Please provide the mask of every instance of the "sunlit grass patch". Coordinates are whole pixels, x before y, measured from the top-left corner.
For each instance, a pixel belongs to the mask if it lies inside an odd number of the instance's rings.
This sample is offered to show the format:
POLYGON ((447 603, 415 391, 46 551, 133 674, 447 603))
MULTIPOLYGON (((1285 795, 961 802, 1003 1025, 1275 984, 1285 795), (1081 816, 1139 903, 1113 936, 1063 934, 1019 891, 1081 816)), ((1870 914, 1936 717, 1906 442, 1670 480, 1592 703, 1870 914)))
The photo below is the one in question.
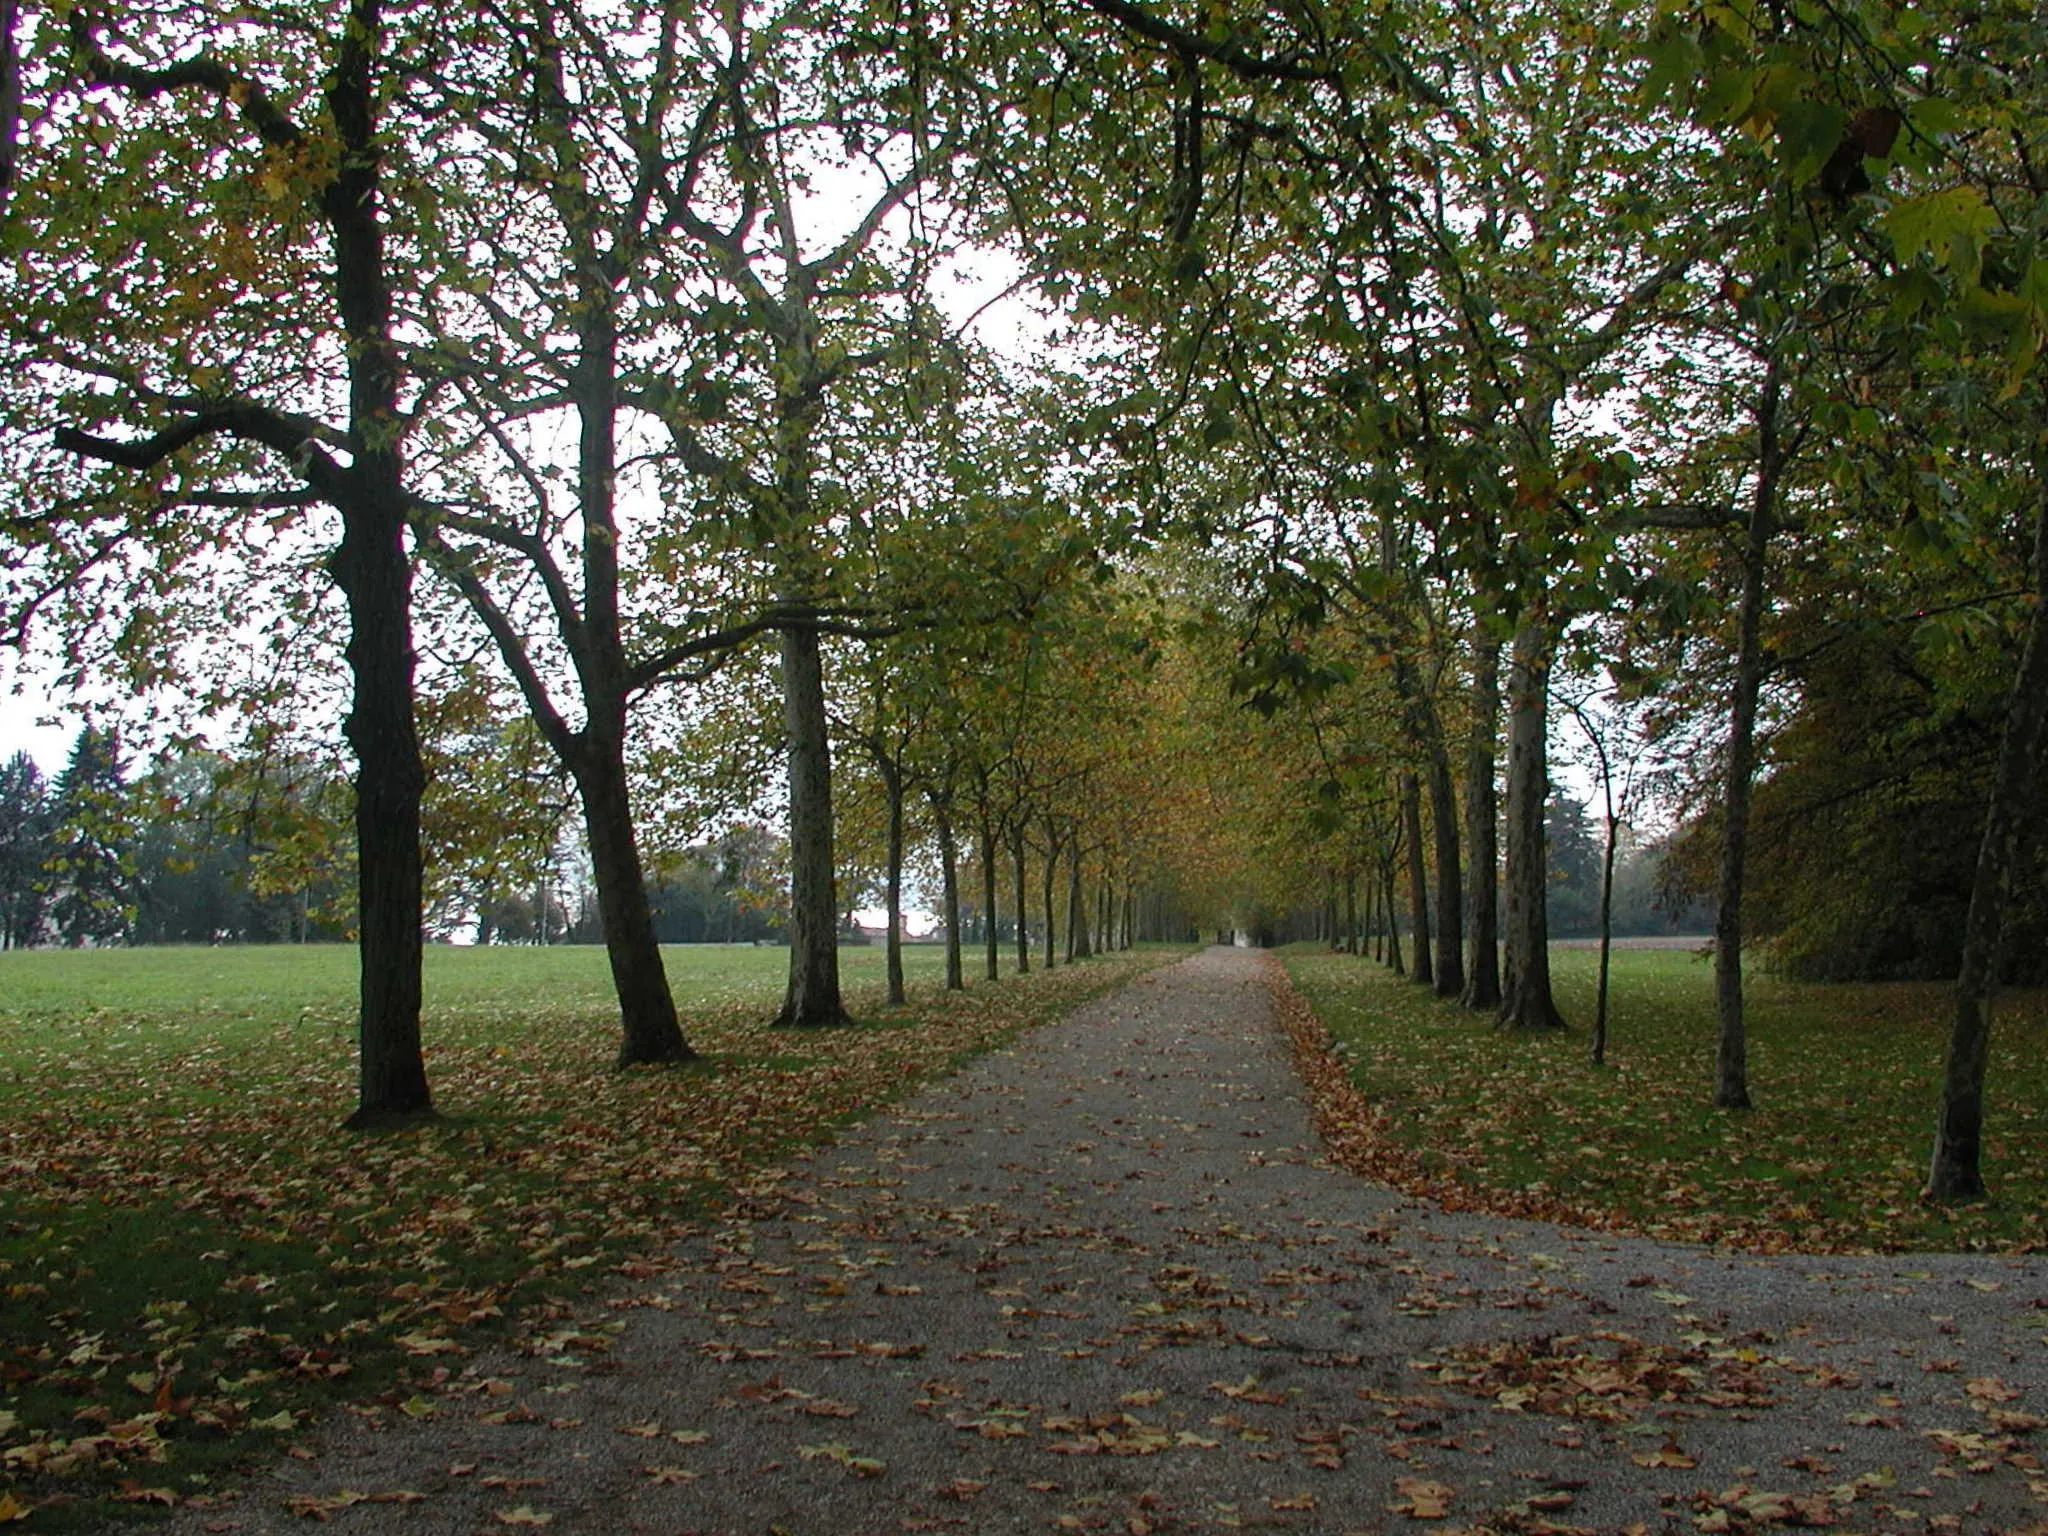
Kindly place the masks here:
POLYGON ((1385 1132, 1418 1155, 1422 1168, 1556 1215, 1588 1207, 1641 1232, 1770 1248, 1914 1250, 2005 1249, 2048 1243, 2048 991, 2002 995, 1993 1037, 1985 1165, 1992 1201, 1947 1209, 1917 1200, 1934 1119, 1952 990, 1936 984, 1798 985, 1755 974, 1747 979, 1751 1112, 1711 1108, 1717 1030, 1710 960, 1680 949, 1615 953, 1607 1066, 1589 1061, 1595 955, 1555 948, 1551 961, 1560 1004, 1574 1029, 1512 1035, 1363 959, 1300 949, 1288 954, 1288 972, 1347 1055, 1360 1088, 1385 1115, 1385 1132))
POLYGON ((279 948, 0 953, 0 1495, 34 1507, 26 1530, 99 1528, 120 1508, 119 1490, 202 1499, 219 1467, 295 1431, 338 1394, 395 1414, 435 1369, 453 1368, 490 1333, 546 1334, 595 1282, 635 1268, 768 1160, 899 1097, 916 1083, 1185 951, 1159 948, 944 993, 939 950, 909 950, 910 1004, 884 1006, 881 949, 841 952, 854 1027, 812 1032, 772 1028, 788 951, 701 946, 665 952, 687 1035, 703 1059, 676 1069, 613 1071, 618 1031, 602 949, 430 950, 424 1035, 439 1119, 414 1128, 361 1135, 341 1129, 355 1093, 352 950, 279 948))

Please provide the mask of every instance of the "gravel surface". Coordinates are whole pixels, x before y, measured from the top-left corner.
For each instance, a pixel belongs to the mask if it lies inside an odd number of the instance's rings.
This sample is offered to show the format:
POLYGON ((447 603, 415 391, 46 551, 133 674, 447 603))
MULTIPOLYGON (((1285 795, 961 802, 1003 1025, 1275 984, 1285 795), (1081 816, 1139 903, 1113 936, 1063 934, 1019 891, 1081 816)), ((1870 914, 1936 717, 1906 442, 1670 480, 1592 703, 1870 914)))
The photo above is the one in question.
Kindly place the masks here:
POLYGON ((1851 1531, 2048 1533, 2048 1429, 2048 1267, 2038 1257, 1756 1258, 1435 1211, 1328 1165, 1269 1003, 1270 958, 1217 948, 1154 975, 977 1063, 768 1178, 746 1202, 542 1352, 456 1360, 443 1387, 402 1411, 337 1415, 301 1458, 258 1472, 233 1503, 180 1515, 176 1531, 304 1531, 317 1515, 335 1532, 853 1533, 1062 1531, 1741 1531, 1824 1524, 1851 1531))

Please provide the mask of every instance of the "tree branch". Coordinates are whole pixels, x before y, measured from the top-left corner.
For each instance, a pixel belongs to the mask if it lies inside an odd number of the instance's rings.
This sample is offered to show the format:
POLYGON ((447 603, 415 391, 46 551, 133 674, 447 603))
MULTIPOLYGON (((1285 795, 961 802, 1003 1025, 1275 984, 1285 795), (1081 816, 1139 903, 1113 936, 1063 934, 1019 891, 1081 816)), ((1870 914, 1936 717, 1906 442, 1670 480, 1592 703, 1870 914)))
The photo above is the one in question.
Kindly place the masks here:
POLYGON ((202 55, 158 70, 118 62, 104 51, 95 35, 98 24, 82 5, 70 13, 69 30, 73 44, 92 82, 148 98, 185 89, 199 89, 236 106, 264 142, 280 149, 295 146, 303 140, 302 130, 282 112, 259 82, 237 74, 215 59, 202 55))

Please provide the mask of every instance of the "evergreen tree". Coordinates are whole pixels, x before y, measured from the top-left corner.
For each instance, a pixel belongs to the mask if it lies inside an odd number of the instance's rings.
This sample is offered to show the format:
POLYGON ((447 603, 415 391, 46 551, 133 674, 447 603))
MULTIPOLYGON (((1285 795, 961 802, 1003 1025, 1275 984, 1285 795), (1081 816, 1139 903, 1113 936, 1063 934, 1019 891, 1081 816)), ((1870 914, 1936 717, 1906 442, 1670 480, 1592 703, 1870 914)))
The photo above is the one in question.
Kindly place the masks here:
POLYGON ((52 843, 49 865, 53 901, 50 914, 62 943, 70 947, 117 942, 128 936, 130 884, 124 861, 124 786, 116 734, 82 727, 51 797, 52 843))
POLYGON ((0 770, 0 948, 22 948, 36 943, 42 935, 49 891, 46 867, 51 851, 50 793, 39 767, 26 752, 17 752, 0 770))

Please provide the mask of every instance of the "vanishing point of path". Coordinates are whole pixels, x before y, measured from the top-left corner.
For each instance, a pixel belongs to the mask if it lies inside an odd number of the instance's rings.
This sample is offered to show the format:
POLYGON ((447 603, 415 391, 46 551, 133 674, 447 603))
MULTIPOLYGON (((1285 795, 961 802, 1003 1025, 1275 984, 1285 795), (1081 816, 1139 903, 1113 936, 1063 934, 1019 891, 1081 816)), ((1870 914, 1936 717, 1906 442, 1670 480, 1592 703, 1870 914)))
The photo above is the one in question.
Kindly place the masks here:
POLYGON ((1757 1259, 1431 1209, 1328 1165, 1269 1001, 1273 960, 1212 949, 1017 1041, 787 1168, 613 1301, 608 1324, 570 1326, 535 1354, 457 1360, 440 1391, 376 1418, 338 1414, 311 1455, 258 1475, 234 1503, 181 1516, 181 1530, 387 1532, 771 1533, 1012 1532, 1750 1531, 1826 1525, 1852 1531, 2048 1533, 2048 1267, 2039 1258, 1757 1259))

